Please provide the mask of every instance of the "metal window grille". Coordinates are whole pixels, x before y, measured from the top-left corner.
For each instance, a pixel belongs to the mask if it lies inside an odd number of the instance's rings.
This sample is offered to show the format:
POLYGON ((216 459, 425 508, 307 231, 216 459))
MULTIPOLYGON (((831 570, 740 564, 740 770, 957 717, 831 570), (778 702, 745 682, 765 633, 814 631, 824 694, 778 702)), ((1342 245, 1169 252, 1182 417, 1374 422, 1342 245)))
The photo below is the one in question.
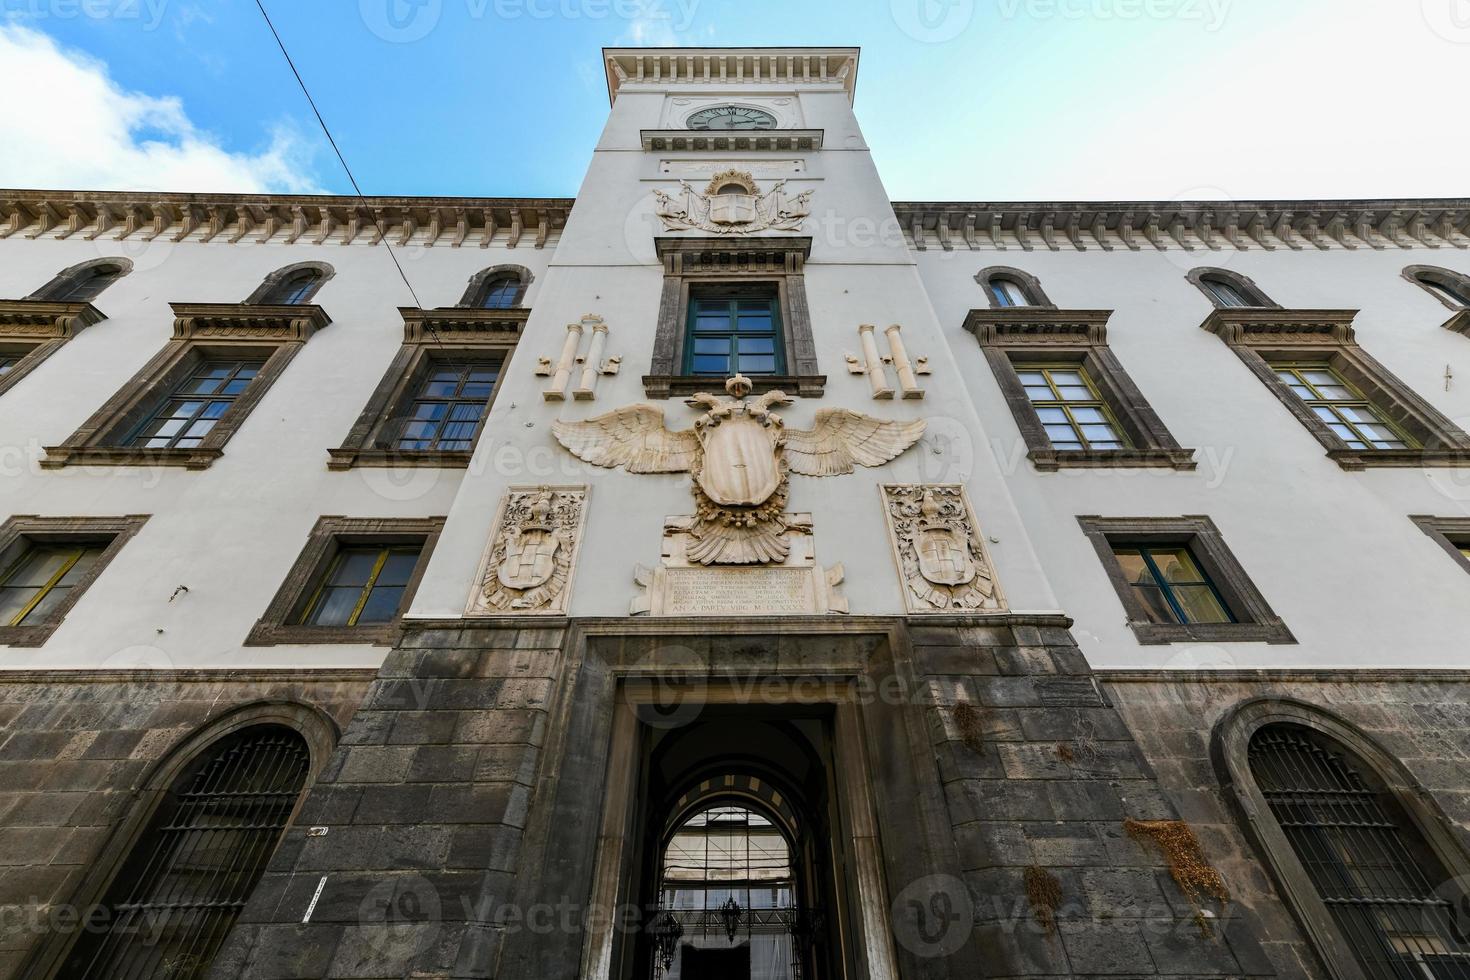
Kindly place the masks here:
POLYGON ((1255 734, 1249 748, 1250 769, 1274 816, 1366 976, 1372 980, 1467 980, 1470 976, 1470 944, 1456 920, 1454 884, 1391 798, 1369 785, 1353 762, 1323 737, 1296 726, 1273 725, 1255 734))
POLYGON ((300 734, 278 726, 258 726, 219 741, 177 781, 116 877, 104 903, 106 928, 84 931, 61 975, 71 980, 199 980, 205 973, 264 870, 284 830, 306 781, 309 752, 300 734))

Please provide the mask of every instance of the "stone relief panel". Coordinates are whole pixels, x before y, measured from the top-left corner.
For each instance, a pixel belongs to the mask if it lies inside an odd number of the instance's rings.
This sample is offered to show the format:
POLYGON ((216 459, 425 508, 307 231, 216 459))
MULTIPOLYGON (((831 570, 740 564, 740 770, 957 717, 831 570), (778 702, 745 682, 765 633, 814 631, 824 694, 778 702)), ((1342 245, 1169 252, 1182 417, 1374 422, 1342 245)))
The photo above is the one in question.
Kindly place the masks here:
POLYGON ((764 193, 749 172, 730 169, 715 174, 703 192, 698 191, 686 180, 679 180, 679 190, 673 194, 654 188, 655 210, 666 231, 698 230, 716 234, 741 234, 765 231, 799 231, 810 210, 811 189, 793 194, 785 189, 786 179, 778 180, 764 193))
POLYGON ((566 612, 583 526, 587 490, 585 486, 509 487, 497 516, 466 615, 535 614, 558 615, 566 612))
POLYGON ((880 486, 886 519, 906 605, 909 613, 1003 612, 1006 604, 964 488, 958 484, 880 486))

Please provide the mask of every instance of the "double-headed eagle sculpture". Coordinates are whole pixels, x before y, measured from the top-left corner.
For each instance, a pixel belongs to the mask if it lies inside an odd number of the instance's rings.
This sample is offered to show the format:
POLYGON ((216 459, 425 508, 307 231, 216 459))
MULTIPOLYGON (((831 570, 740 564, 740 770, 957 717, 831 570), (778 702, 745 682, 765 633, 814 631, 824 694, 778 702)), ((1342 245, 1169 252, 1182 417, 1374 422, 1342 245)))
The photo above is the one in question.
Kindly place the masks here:
POLYGON ((850 473, 856 464, 872 467, 891 461, 915 443, 925 431, 925 421, 883 421, 849 409, 831 408, 819 411, 810 430, 787 429, 772 407, 792 402, 782 391, 770 391, 747 403, 745 396, 753 389, 749 379, 737 374, 724 384, 732 399, 700 392, 685 403, 705 410, 690 429, 671 431, 665 426, 663 409, 649 404, 633 404, 585 421, 556 421, 552 433, 567 450, 586 462, 609 468, 622 467, 631 473, 692 473, 696 510, 686 557, 700 564, 768 564, 784 562, 788 553, 786 504, 789 472, 818 477, 850 473))

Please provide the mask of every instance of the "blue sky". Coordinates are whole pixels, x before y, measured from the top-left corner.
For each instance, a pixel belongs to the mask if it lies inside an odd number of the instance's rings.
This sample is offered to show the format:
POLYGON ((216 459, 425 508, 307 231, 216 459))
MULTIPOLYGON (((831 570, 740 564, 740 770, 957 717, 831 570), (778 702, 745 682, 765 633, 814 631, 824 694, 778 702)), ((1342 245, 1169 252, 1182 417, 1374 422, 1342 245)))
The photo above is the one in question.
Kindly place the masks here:
MULTIPOLYGON (((603 45, 861 45, 857 110, 889 192, 896 199, 1056 200, 1465 195, 1469 138, 1460 107, 1470 70, 1470 0, 850 0, 846 2, 727 0, 266 0, 274 19, 366 194, 564 196, 574 194, 607 110, 599 53, 603 45)), ((0 103, 0 186, 181 190, 349 190, 252 0, 0 0, 0 82, 12 96, 0 103)))

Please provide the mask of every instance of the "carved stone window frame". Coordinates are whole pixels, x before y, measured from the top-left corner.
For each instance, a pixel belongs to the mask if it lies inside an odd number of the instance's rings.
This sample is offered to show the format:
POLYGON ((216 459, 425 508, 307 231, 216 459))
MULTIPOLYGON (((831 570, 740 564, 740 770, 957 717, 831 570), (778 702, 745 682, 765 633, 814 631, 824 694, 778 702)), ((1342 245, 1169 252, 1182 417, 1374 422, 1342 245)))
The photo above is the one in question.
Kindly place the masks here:
POLYGON ((337 515, 320 516, 307 537, 307 541, 269 605, 243 642, 247 646, 347 643, 392 646, 402 634, 402 617, 410 606, 446 520, 443 516, 420 518, 350 518, 337 515), (421 551, 392 622, 365 626, 324 626, 304 625, 291 622, 331 568, 332 561, 344 546, 410 544, 421 544, 421 551))
POLYGON ((1470 872, 1470 857, 1460 842, 1457 828, 1436 805, 1431 794, 1409 772, 1402 763, 1354 725, 1314 705, 1293 698, 1261 697, 1239 704, 1216 724, 1211 742, 1211 757, 1225 797, 1229 800, 1289 911, 1293 914, 1332 977, 1342 980, 1365 980, 1365 974, 1272 811, 1250 769, 1248 753, 1251 740, 1258 730, 1276 724, 1296 725, 1326 736, 1368 768, 1369 774, 1395 802, 1452 879, 1463 881, 1470 872))
POLYGON ((1021 269, 1008 266, 990 266, 980 270, 974 278, 982 289, 991 309, 1018 309, 1000 305, 991 288, 991 281, 998 278, 1012 280, 1018 285, 1029 301, 1029 308, 1057 309, 1044 292, 1039 278, 1021 269))
POLYGON ((1405 267, 1401 273, 1402 277, 1432 296, 1454 314, 1442 324, 1444 328, 1470 337, 1470 303, 1458 304, 1430 285, 1437 280, 1447 288, 1451 288, 1470 298, 1470 276, 1444 267, 1422 264, 1414 264, 1405 267))
POLYGON ((512 306, 497 309, 522 309, 530 285, 534 280, 534 275, 526 267, 515 264, 500 264, 478 271, 470 279, 456 307, 466 309, 482 309, 480 302, 487 286, 497 281, 515 279, 521 284, 512 306))
POLYGON ((150 515, 129 515, 115 518, 95 517, 43 517, 35 515, 16 515, 0 524, 0 569, 8 569, 24 549, 34 544, 95 542, 104 539, 108 542, 96 560, 72 585, 66 597, 39 620, 15 626, 0 625, 0 643, 15 647, 37 647, 43 645, 60 625, 70 611, 128 541, 142 528, 150 515))
POLYGON ((248 305, 266 305, 261 302, 285 280, 291 278, 295 273, 305 270, 316 271, 317 276, 301 303, 292 305, 304 305, 310 302, 326 282, 335 276, 335 268, 328 263, 320 261, 304 261, 282 267, 268 274, 244 302, 248 305))
POLYGON ((1439 517, 1428 515, 1409 515, 1409 519, 1456 561, 1465 571, 1470 572, 1470 558, 1460 551, 1462 542, 1470 546, 1470 517, 1439 517))
POLYGON ((426 310, 404 307, 398 309, 404 321, 404 341, 340 447, 329 449, 329 469, 342 470, 358 467, 423 467, 468 468, 475 447, 465 450, 405 450, 392 447, 395 431, 427 370, 437 363, 480 362, 500 358, 498 381, 478 421, 474 439, 476 444, 492 407, 504 385, 513 354, 521 338, 530 310, 522 308, 489 309, 461 307, 426 310))
POLYGON ((0 378, 0 395, 9 390, 84 328, 106 318, 92 303, 80 302, 72 303, 33 299, 18 300, 0 300, 0 353, 19 356, 17 363, 0 378))
POLYGON ((113 282, 130 274, 135 265, 130 259, 120 256, 107 256, 80 262, 64 269, 42 286, 27 296, 27 300, 70 303, 72 301, 58 301, 50 298, 69 288, 79 280, 90 278, 91 271, 99 267, 115 267, 117 271, 113 282))
POLYGON ((1217 309, 1235 310, 1266 309, 1281 309, 1280 305, 1273 300, 1257 285, 1253 279, 1240 273, 1217 267, 1197 267, 1187 272, 1186 277, 1211 303, 1217 309), (1218 278, 1230 285, 1245 298, 1253 301, 1248 307, 1234 307, 1223 304, 1204 282, 1208 278, 1218 278))
POLYGON ((812 240, 808 237, 745 239, 709 237, 660 237, 654 239, 664 273, 650 372, 642 378, 647 397, 657 400, 719 387, 722 379, 682 374, 686 325, 691 291, 721 284, 744 286, 767 283, 775 287, 779 304, 787 375, 752 376, 754 394, 776 389, 803 397, 821 397, 827 377, 819 372, 804 279, 804 264, 810 254, 812 240))
POLYGON ((223 447, 311 336, 331 322, 324 310, 316 305, 253 306, 245 304, 202 304, 172 303, 175 318, 173 338, 78 429, 60 445, 48 447, 39 465, 51 469, 71 465, 165 465, 204 470, 223 454, 223 447), (264 366, 196 448, 151 449, 120 444, 160 406, 201 362, 210 357, 264 357, 264 366))
POLYGON ((1470 436, 1357 345, 1352 324, 1357 310, 1306 310, 1219 308, 1204 320, 1200 327, 1220 337, 1326 450, 1326 455, 1346 470, 1361 470, 1370 466, 1404 467, 1470 465, 1470 436), (1273 365, 1291 361, 1322 361, 1332 367, 1392 423, 1419 443, 1418 448, 1370 450, 1349 448, 1277 375, 1273 365))
POLYGON ((1227 546, 1219 529, 1207 515, 1191 515, 1161 518, 1078 515, 1078 523, 1095 550, 1127 616, 1127 623, 1141 645, 1156 645, 1180 642, 1263 642, 1273 644, 1293 644, 1297 642, 1289 629, 1273 610, 1227 546), (1153 622, 1122 571, 1114 552, 1115 546, 1139 544, 1184 546, 1188 548, 1237 622, 1227 623, 1170 624, 1153 622))
POLYGON ((1038 307, 1001 307, 985 310, 970 310, 963 327, 976 336, 1028 448, 1028 457, 1039 471, 1050 472, 1066 467, 1158 467, 1186 471, 1195 470, 1194 449, 1182 449, 1108 346, 1105 326, 1112 310, 1060 310, 1038 307), (1082 367, 1132 446, 1115 450, 1055 450, 1017 374, 1017 362, 1044 363, 1082 367))

